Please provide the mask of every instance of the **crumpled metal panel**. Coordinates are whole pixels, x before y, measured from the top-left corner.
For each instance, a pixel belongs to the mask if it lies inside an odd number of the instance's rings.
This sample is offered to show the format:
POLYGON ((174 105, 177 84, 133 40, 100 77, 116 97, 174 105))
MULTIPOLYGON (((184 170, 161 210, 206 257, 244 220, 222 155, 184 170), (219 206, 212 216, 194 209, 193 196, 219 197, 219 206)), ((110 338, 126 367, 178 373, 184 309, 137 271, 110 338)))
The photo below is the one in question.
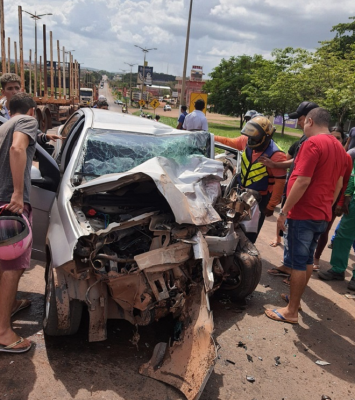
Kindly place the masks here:
POLYGON ((202 265, 204 281, 206 292, 212 290, 214 283, 214 278, 212 270, 213 263, 214 257, 210 257, 210 254, 207 242, 200 231, 191 239, 197 243, 193 245, 194 257, 196 259, 202 259, 202 265))
POLYGON ((142 311, 146 309, 150 303, 151 299, 145 292, 146 286, 143 276, 138 270, 132 274, 126 275, 110 272, 109 275, 109 280, 106 282, 109 288, 112 297, 123 309, 128 310, 132 310, 134 307, 142 311))
POLYGON ((134 258, 140 270, 145 270, 156 266, 173 265, 169 268, 173 268, 175 265, 173 264, 180 264, 190 259, 191 253, 191 245, 183 243, 177 243, 160 249, 153 250, 136 256, 134 258))
POLYGON ((200 226, 214 223, 220 221, 221 218, 213 206, 215 202, 220 194, 220 187, 219 182, 223 180, 223 163, 201 156, 192 156, 187 158, 186 163, 180 164, 173 160, 162 157, 156 157, 147 161, 125 173, 107 175, 93 180, 76 188, 76 190, 86 194, 93 194, 105 191, 114 191, 133 182, 145 181, 150 178, 154 181, 158 189, 166 199, 170 206, 175 217, 175 221, 180 224, 185 223, 200 226))
POLYGON ((239 241, 239 237, 234 229, 233 222, 228 223, 229 230, 226 236, 222 237, 218 236, 205 236, 205 239, 208 245, 209 251, 211 256, 220 257, 232 255, 235 251, 239 241))
POLYGON ((182 392, 188 400, 198 400, 213 369, 217 355, 216 347, 212 337, 214 326, 211 312, 209 308, 209 303, 205 289, 202 285, 191 287, 191 291, 186 300, 183 313, 185 317, 183 324, 186 324, 182 333, 180 341, 176 342, 170 347, 165 343, 159 343, 155 348, 151 360, 139 368, 141 374, 169 384, 173 386, 182 392))

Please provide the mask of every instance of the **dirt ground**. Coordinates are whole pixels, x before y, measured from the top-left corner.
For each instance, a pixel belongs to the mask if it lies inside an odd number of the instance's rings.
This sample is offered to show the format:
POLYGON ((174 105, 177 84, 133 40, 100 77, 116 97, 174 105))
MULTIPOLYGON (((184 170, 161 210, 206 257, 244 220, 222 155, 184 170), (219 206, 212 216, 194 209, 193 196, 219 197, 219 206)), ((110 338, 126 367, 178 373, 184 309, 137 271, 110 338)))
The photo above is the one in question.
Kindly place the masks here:
MULTIPOLYGON (((263 272, 260 284, 248 300, 246 309, 242 310, 227 299, 216 297, 211 299, 215 325, 215 337, 220 347, 217 363, 202 395, 201 400, 223 399, 253 400, 320 400, 323 394, 334 400, 355 400, 355 354, 354 350, 355 330, 355 301, 344 296, 347 292, 346 282, 325 283, 319 280, 315 272, 303 297, 300 324, 296 326, 271 321, 263 315, 265 307, 284 306, 279 294, 287 291, 281 278, 271 277, 266 272, 268 268, 279 265, 282 254, 282 247, 272 248, 268 245, 275 232, 275 216, 266 221, 257 243, 263 259, 263 272), (329 365, 323 367, 315 364, 317 360, 328 361, 329 365), (251 383, 246 380, 246 375, 255 377, 255 382, 251 383), (276 365, 275 357, 280 357, 280 365, 276 365), (243 342, 246 348, 238 347, 238 342, 243 342)), ((133 326, 124 321, 110 321, 108 325, 108 341, 88 344, 86 332, 87 318, 83 321, 80 331, 72 337, 43 337, 42 322, 44 284, 44 265, 33 262, 31 270, 26 273, 20 281, 19 296, 31 298, 33 305, 29 309, 21 311, 13 319, 13 325, 18 334, 35 341, 35 348, 23 355, 0 354, 0 399, 25 400, 77 399, 153 400, 157 399, 176 400, 184 398, 178 391, 164 384, 139 375, 138 367, 149 359, 155 344, 168 336, 170 326, 169 321, 162 321, 151 326, 138 329, 141 336, 138 351, 130 342, 134 331, 133 326)), ((321 269, 327 269, 331 251, 326 248, 321 263, 321 269)), ((348 261, 351 266, 355 260, 353 253, 348 261)), ((350 279, 350 266, 345 277, 350 279)))

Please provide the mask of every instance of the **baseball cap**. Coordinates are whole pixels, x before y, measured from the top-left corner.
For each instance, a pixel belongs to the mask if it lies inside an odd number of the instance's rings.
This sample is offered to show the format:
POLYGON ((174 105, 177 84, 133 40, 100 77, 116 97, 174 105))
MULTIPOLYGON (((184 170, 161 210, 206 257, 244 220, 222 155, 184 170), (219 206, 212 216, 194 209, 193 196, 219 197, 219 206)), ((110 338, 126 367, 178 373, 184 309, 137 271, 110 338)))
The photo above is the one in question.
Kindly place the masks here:
POLYGON ((316 103, 312 102, 305 101, 301 103, 300 104, 295 112, 289 113, 288 115, 290 119, 297 119, 301 117, 302 116, 306 116, 311 110, 319 107, 316 103))

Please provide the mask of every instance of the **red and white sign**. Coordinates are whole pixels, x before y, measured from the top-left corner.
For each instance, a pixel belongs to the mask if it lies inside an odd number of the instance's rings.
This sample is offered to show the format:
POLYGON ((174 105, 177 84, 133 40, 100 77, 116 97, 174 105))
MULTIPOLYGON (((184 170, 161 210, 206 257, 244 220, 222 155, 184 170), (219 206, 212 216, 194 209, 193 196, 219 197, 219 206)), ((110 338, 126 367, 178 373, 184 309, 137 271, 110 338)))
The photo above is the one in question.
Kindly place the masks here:
POLYGON ((203 67, 201 66, 194 65, 193 64, 192 69, 197 70, 203 70, 203 67))

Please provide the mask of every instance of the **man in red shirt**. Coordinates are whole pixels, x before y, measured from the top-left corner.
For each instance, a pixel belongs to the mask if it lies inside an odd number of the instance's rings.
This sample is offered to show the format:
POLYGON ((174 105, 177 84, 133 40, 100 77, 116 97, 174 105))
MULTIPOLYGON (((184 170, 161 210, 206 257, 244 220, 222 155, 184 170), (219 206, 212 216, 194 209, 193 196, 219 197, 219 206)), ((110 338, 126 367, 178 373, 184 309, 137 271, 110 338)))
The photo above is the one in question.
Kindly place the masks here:
POLYGON ((298 313, 301 297, 312 273, 313 267, 313 255, 319 238, 325 229, 332 216, 332 206, 337 198, 343 185, 343 179, 347 166, 347 156, 338 140, 329 134, 328 128, 330 120, 329 112, 322 108, 315 108, 307 114, 303 131, 308 138, 303 144, 295 160, 295 166, 288 183, 286 203, 280 213, 277 221, 279 229, 285 231, 284 265, 292 269, 290 287, 290 297, 283 294, 282 298, 289 304, 284 308, 264 311, 267 317, 277 321, 298 324, 298 313))
POLYGON ((286 174, 285 169, 270 168, 263 165, 258 161, 263 155, 276 162, 282 162, 286 160, 286 156, 284 152, 278 148, 272 137, 275 130, 270 121, 264 116, 259 115, 249 120, 241 132, 242 136, 235 138, 228 138, 219 136, 215 136, 215 141, 243 151, 241 166, 241 173, 239 177, 238 182, 241 187, 255 190, 259 192, 261 196, 261 200, 259 206, 261 215, 259 220, 257 232, 248 232, 246 235, 251 242, 255 243, 264 221, 265 217, 272 216, 276 205, 280 203, 285 183, 286 174))

